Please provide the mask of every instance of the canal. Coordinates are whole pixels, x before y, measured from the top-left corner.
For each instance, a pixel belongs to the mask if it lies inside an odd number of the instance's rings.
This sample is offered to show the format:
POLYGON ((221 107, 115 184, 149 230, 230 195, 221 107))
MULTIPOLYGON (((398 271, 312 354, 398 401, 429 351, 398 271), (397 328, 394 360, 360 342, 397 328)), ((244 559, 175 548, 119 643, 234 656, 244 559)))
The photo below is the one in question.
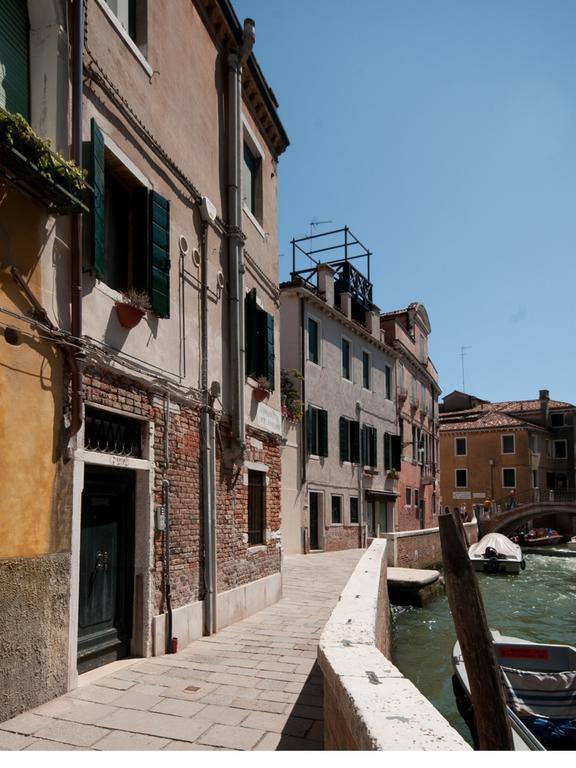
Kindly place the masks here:
MULTIPOLYGON (((526 553, 526 569, 518 575, 501 575, 477 574, 480 585, 489 627, 505 634, 537 641, 576 645, 576 557, 556 557, 526 553)), ((392 657, 394 663, 406 677, 410 679, 466 740, 472 744, 468 729, 457 710, 452 688, 451 653, 456 637, 446 595, 435 598, 424 608, 394 606, 392 610, 392 657)))

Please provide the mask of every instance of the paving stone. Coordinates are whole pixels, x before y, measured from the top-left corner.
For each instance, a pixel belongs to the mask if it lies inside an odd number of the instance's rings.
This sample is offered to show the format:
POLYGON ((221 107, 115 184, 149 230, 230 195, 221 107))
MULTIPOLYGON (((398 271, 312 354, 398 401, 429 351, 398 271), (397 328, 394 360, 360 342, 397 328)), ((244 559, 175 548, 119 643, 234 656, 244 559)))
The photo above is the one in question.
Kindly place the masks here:
POLYGON ((104 704, 108 704, 112 702, 117 698, 123 695, 122 690, 117 690, 110 687, 105 687, 98 685, 88 685, 69 692, 66 694, 68 698, 81 700, 104 704))
POLYGON ((261 699, 271 701, 290 703, 295 703, 298 699, 298 695, 294 693, 290 693, 282 691, 270 690, 264 690, 259 693, 258 699, 261 699))
POLYGON ((174 740, 170 741, 163 751, 194 751, 192 750, 201 751, 215 751, 217 748, 207 745, 199 744, 174 740))
POLYGON ((298 692, 301 688, 300 684, 288 683, 282 681, 264 678, 260 678, 255 680, 255 687, 260 690, 270 690, 283 691, 287 685, 296 685, 296 689, 298 692))
POLYGON ((119 690, 126 690, 130 688, 134 685, 134 681, 130 679, 131 680, 122 679, 114 677, 107 677, 101 679, 93 684, 94 686, 101 687, 109 688, 119 690))
POLYGON ((20 750, 24 749, 34 741, 34 737, 6 731, 0 731, 0 750, 20 750))
POLYGON ((189 719, 171 715, 144 711, 125 710, 120 710, 113 716, 103 720, 100 725, 105 728, 128 731, 184 741, 194 741, 212 724, 198 718, 189 719))
POLYGON ((279 751, 316 751, 323 750, 323 741, 315 741, 311 739, 306 739, 283 735, 276 750, 279 751))
POLYGON ((0 729, 24 735, 29 735, 34 733, 51 722, 49 718, 34 714, 33 712, 26 712, 0 724, 0 729))
MULTIPOLYGON (((76 746, 85 747, 91 746, 105 736, 109 732, 106 728, 59 720, 52 720, 50 724, 37 731, 35 735, 39 738, 76 746)), ((116 715, 109 715, 109 717, 112 721, 116 715)))
POLYGON ((109 734, 95 744, 94 748, 98 750, 128 750, 132 751, 149 750, 159 750, 164 748, 170 743, 168 739, 164 739, 149 735, 116 731, 109 734))
POLYGON ((237 699, 232 702, 232 706, 242 709, 253 711, 268 712, 282 714, 286 712, 291 705, 281 702, 271 701, 267 701, 263 699, 237 699))
MULTIPOLYGON (((188 718, 194 716, 207 708, 204 704, 194 701, 188 701, 172 698, 167 698, 161 700, 158 704, 153 707, 151 711, 188 718)), ((201 717, 210 721, 211 717, 201 717)))
POLYGON ((204 744, 231 749, 248 750, 252 749, 260 740, 264 734, 263 731, 256 730, 239 726, 214 725, 201 736, 198 740, 198 744, 204 744))
POLYGON ((150 709, 161 701, 161 696, 147 695, 135 690, 130 690, 114 702, 115 706, 123 709, 140 710, 148 710, 150 709))
POLYGON ((56 741, 51 741, 43 739, 37 739, 29 746, 25 748, 25 751, 74 751, 80 749, 80 747, 56 741))
POLYGON ((282 735, 278 733, 266 733, 253 749, 259 751, 276 751, 282 739, 282 735))
POLYGON ((254 687, 255 679, 254 677, 249 677, 245 675, 235 674, 227 674, 218 672, 220 673, 211 673, 208 679, 210 682, 233 685, 237 687, 252 688, 254 687))

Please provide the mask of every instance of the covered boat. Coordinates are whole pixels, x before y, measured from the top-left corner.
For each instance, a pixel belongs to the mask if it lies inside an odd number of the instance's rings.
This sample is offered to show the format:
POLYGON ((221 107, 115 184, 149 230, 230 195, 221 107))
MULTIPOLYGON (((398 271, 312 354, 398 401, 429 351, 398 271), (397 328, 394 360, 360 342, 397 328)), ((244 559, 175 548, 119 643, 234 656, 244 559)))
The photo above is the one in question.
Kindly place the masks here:
POLYGON ((475 570, 493 573, 518 573, 525 568, 525 562, 522 555, 521 547, 513 542, 505 535, 498 533, 490 533, 485 536, 477 543, 470 546, 468 552, 471 561, 475 570))
MULTIPOLYGON (((518 638, 502 636, 499 632, 492 630, 496 658, 501 668, 507 704, 507 715, 510 722, 515 750, 576 750, 576 648, 567 645, 541 644, 518 638)), ((453 685, 459 712, 467 723, 477 747, 473 711, 470 700, 470 686, 458 641, 454 646, 452 658, 454 670, 453 685)))

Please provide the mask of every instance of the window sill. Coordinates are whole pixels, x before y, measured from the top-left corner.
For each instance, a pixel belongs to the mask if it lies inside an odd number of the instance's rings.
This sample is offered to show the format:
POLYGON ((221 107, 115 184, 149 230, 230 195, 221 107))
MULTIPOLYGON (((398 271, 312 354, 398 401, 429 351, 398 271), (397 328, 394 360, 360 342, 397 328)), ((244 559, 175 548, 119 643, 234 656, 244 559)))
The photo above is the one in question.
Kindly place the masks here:
POLYGON ((105 1, 106 0, 96 0, 99 6, 133 55, 145 71, 150 79, 153 75, 153 69, 145 57, 132 39, 120 23, 118 19, 105 1))
POLYGON ((262 226, 255 216, 245 203, 243 203, 243 211, 254 226, 262 238, 262 239, 266 240, 266 234, 262 227, 262 226))
POLYGON ((266 551, 267 549, 266 545, 264 544, 257 544, 259 545, 254 545, 248 546, 248 554, 255 554, 259 552, 266 551))

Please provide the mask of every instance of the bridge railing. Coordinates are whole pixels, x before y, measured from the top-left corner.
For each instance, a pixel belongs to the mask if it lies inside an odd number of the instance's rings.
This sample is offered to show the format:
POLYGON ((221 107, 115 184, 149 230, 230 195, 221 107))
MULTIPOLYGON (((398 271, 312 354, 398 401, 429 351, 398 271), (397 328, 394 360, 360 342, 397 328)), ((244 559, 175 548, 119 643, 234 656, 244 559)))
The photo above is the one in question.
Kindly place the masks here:
POLYGON ((528 504, 541 503, 554 503, 559 504, 576 502, 576 489, 540 489, 536 488, 520 493, 512 493, 503 498, 494 501, 489 511, 489 516, 494 517, 505 513, 528 504))

